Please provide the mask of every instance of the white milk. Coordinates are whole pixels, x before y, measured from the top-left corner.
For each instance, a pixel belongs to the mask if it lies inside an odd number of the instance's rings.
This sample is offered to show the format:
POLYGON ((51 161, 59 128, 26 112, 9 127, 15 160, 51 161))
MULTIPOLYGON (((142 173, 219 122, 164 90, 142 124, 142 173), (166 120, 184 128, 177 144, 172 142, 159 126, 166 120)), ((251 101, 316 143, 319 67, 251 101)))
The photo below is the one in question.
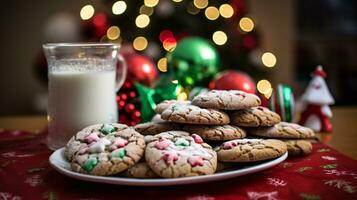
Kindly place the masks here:
POLYGON ((64 144, 78 131, 89 125, 100 123, 116 122, 118 117, 117 114, 117 107, 115 99, 116 95, 115 82, 115 70, 110 71, 88 72, 63 71, 49 73, 49 103, 48 107, 49 121, 49 130, 51 133, 48 138, 48 143, 51 148, 59 148, 64 144))

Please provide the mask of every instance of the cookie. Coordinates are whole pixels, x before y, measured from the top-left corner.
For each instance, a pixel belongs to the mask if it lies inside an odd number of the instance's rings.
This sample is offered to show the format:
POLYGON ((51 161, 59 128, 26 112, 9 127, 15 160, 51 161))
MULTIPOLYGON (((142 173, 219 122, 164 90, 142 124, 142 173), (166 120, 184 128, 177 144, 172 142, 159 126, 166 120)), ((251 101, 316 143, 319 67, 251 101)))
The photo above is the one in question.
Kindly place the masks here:
MULTIPOLYGON (((71 167, 73 171, 81 173, 102 176, 111 175, 119 173, 136 164, 144 154, 145 144, 143 136, 133 129, 121 124, 98 124, 86 128, 76 134, 73 140, 71 138, 70 142, 79 142, 86 145, 84 145, 72 155, 71 167)), ((72 147, 72 144, 68 143, 68 148, 72 147)))
POLYGON ((181 128, 178 124, 167 122, 156 123, 154 122, 149 122, 145 123, 137 124, 134 128, 136 131, 143 135, 151 135, 160 134, 158 133, 174 130, 181 130, 181 128))
POLYGON ((219 109, 228 110, 236 110, 254 107, 260 105, 261 101, 258 96, 238 90, 212 90, 205 93, 203 93, 197 96, 192 100, 192 104, 200 107, 207 108, 219 109))
POLYGON ((162 112, 161 117, 162 119, 178 123, 197 124, 218 125, 222 125, 229 124, 230 121, 228 116, 225 112, 213 109, 209 109, 201 108, 197 106, 191 105, 173 104, 162 112))
POLYGON ((203 139, 210 140, 227 140, 240 139, 246 137, 246 132, 242 129, 236 126, 232 125, 211 126, 199 125, 187 125, 183 127, 183 130, 188 132, 192 134, 196 134, 201 136, 203 139))
POLYGON ((286 138, 295 139, 312 138, 316 135, 315 134, 313 130, 309 128, 293 123, 284 122, 280 122, 272 127, 266 127, 252 128, 248 130, 248 133, 254 135, 270 138, 286 138))
POLYGON ((235 111, 232 112, 228 115, 230 116, 231 124, 239 126, 248 127, 249 127, 272 126, 280 122, 281 120, 280 116, 276 113, 264 107, 260 106, 256 107, 250 108, 248 108, 235 111))
POLYGON ((308 140, 282 140, 287 146, 287 148, 289 156, 302 156, 310 154, 312 151, 313 147, 310 141, 308 140))
POLYGON ((166 178, 171 178, 193 176, 213 174, 216 170, 217 164, 217 157, 215 152, 209 144, 204 143, 201 137, 195 134, 191 136, 187 132, 179 131, 169 131, 151 137, 150 141, 147 145, 145 153, 145 157, 148 164, 153 171, 160 176, 166 178))
POLYGON ((153 118, 152 117, 151 122, 155 122, 157 123, 164 122, 168 122, 165 120, 161 119, 161 115, 159 114, 155 114, 153 118))
POLYGON ((158 178, 159 176, 154 173, 151 169, 146 162, 139 162, 132 167, 123 172, 121 175, 125 177, 132 178, 158 178))
POLYGON ((266 140, 262 139, 236 139, 238 140, 233 140, 225 142, 221 145, 215 148, 216 153, 217 151, 218 160, 224 162, 250 162, 259 161, 276 158, 283 155, 287 150, 285 143, 279 140, 270 139, 266 140))
POLYGON ((166 100, 156 105, 155 111, 157 114, 161 114, 163 111, 169 107, 174 104, 178 104, 187 105, 192 103, 190 101, 186 101, 170 100, 166 100))

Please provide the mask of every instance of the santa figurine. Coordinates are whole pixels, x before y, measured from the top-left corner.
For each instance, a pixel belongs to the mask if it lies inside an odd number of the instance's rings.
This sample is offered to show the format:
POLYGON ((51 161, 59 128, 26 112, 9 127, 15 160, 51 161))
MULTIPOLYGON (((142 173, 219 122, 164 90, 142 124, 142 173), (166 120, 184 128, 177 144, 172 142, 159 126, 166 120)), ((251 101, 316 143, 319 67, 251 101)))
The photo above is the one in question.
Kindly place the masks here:
POLYGON ((324 79, 326 77, 326 73, 321 66, 317 66, 316 70, 313 72, 312 77, 313 77, 301 99, 303 107, 299 124, 310 128, 317 132, 332 132, 332 127, 331 123, 329 119, 333 116, 329 105, 334 104, 334 99, 331 94, 328 88, 324 79))

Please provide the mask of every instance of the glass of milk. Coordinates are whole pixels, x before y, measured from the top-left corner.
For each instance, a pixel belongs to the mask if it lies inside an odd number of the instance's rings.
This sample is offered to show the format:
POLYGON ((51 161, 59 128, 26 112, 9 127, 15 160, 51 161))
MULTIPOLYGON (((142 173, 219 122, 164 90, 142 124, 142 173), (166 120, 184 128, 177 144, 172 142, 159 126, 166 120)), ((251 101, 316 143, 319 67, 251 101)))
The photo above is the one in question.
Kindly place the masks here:
POLYGON ((48 147, 54 150, 63 147, 72 136, 78 131, 89 125, 100 123, 112 123, 117 122, 118 118, 116 99, 116 92, 124 82, 126 74, 126 65, 123 58, 118 52, 120 47, 116 44, 104 43, 55 43, 51 44, 44 44, 43 47, 46 57, 48 65, 48 78, 49 82, 48 87, 49 92, 48 105, 48 121, 49 131, 47 139, 48 147))

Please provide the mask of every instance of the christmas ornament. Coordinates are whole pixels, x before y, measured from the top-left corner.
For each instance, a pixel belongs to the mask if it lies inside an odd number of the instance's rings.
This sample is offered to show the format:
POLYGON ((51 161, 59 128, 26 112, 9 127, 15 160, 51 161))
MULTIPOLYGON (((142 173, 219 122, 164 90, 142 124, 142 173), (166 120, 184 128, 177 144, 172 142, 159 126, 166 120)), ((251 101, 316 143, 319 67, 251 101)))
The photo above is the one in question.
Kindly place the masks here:
POLYGON ((140 98, 141 106, 141 119, 144 123, 152 119, 155 114, 154 110, 155 110, 157 104, 163 101, 163 100, 176 99, 178 93, 182 90, 182 86, 178 85, 180 84, 175 84, 171 83, 166 85, 165 87, 161 87, 160 84, 155 88, 149 88, 137 82, 135 85, 137 89, 140 98))
POLYGON ((204 86, 208 83, 219 70, 219 57, 218 53, 211 43, 201 38, 197 37, 188 37, 178 42, 176 47, 173 52, 172 52, 167 55, 168 64, 170 72, 178 81, 183 87, 204 86))
POLYGON ((137 91, 132 82, 130 81, 125 81, 123 85, 119 91, 117 93, 116 101, 117 101, 119 116, 119 122, 125 124, 132 126, 133 126, 141 122, 140 115, 141 117, 140 107, 141 109, 140 101, 138 97, 137 91))
POLYGON ((92 41, 99 41, 102 37, 106 35, 106 32, 108 28, 109 28, 107 15, 103 13, 96 13, 90 20, 86 20, 82 21, 82 34, 87 38, 92 41))
POLYGON ((295 104, 293 92, 290 86, 283 84, 279 84, 273 92, 269 100, 269 109, 279 114, 282 120, 283 121, 290 122, 293 120, 295 108, 295 104))
POLYGON ((152 60, 145 56, 138 53, 124 53, 123 56, 127 64, 128 68, 127 76, 127 80, 133 82, 138 82, 146 86, 152 87, 157 79, 158 75, 157 69, 155 65, 152 61, 152 60))
POLYGON ((222 73, 214 80, 209 84, 209 88, 211 89, 228 90, 240 90, 244 91, 248 93, 256 93, 255 85, 256 85, 250 76, 245 73, 239 71, 233 70, 227 70, 222 73))
POLYGON ((326 77, 326 73, 323 69, 322 66, 318 66, 312 75, 313 77, 301 99, 303 106, 303 110, 301 114, 301 118, 299 124, 306 126, 318 132, 332 132, 332 127, 331 123, 329 119, 333 116, 329 105, 334 104, 334 99, 331 94, 324 79, 326 77))

